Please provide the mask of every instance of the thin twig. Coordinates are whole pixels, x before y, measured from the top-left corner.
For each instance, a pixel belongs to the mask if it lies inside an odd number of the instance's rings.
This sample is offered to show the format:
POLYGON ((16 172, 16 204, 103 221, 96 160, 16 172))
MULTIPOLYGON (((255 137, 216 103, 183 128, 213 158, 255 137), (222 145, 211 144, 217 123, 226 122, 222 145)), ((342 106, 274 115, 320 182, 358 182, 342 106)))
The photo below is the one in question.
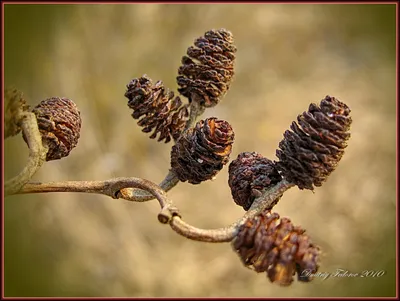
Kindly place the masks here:
POLYGON ((185 130, 186 130, 194 126, 198 117, 204 113, 205 109, 205 107, 201 105, 200 106, 200 101, 203 99, 195 93, 192 93, 191 95, 190 112, 189 118, 186 124, 185 130))
POLYGON ((271 188, 264 191, 262 195, 256 199, 250 209, 245 213, 243 217, 229 226, 221 228, 207 230, 194 227, 184 222, 180 216, 174 216, 172 213, 172 218, 169 223, 172 229, 179 234, 187 238, 198 241, 207 242, 229 242, 236 236, 238 228, 248 219, 263 211, 272 209, 277 203, 284 192, 294 186, 294 184, 290 183, 285 180, 283 180, 271 188))
POLYGON ((197 228, 188 224, 182 220, 180 216, 173 216, 169 223, 172 229, 179 234, 185 237, 196 241, 209 242, 229 242, 235 237, 236 233, 236 228, 237 230, 236 224, 223 228, 213 229, 203 229, 197 228))
MULTIPOLYGON (((17 192, 18 194, 37 193, 60 192, 76 192, 100 194, 108 196, 114 199, 123 198, 121 190, 128 188, 138 188, 147 191, 159 201, 160 206, 163 210, 158 217, 160 222, 166 223, 171 219, 173 215, 179 215, 178 211, 167 198, 166 192, 153 182, 140 178, 124 178, 116 178, 103 181, 71 181, 61 182, 39 183, 27 183, 21 190, 17 192)), ((129 197, 127 201, 133 201, 129 197)))
POLYGON ((14 194, 20 190, 32 177, 36 173, 46 160, 47 147, 42 144, 42 139, 39 131, 37 122, 35 114, 30 112, 23 112, 21 116, 22 122, 21 126, 27 142, 29 147, 29 156, 28 161, 25 167, 18 175, 11 179, 5 182, 5 196, 9 195, 14 194))
MULTIPOLYGON (((155 195, 149 191, 148 187, 143 188, 138 186, 140 184, 132 184, 132 186, 126 184, 126 186, 114 191, 112 190, 120 179, 124 183, 132 183, 127 180, 129 179, 133 182, 138 183, 139 178, 132 178, 117 178, 104 181, 76 181, 54 182, 40 183, 42 182, 31 182, 24 185, 19 191, 16 191, 12 194, 50 193, 48 192, 72 192, 93 193, 106 195, 115 198, 120 198, 128 201, 139 202, 143 202, 147 200, 154 199, 155 195)), ((176 185, 174 182, 174 176, 170 172, 165 180, 157 188, 164 193, 176 185)), ((152 182, 142 179, 142 180, 153 184, 152 182)))
POLYGON ((252 205, 242 218, 242 222, 248 219, 253 217, 259 213, 267 210, 271 210, 278 202, 285 191, 295 186, 295 184, 291 183, 284 179, 276 184, 276 185, 270 188, 263 191, 261 196, 255 199, 252 205))
POLYGON ((162 223, 167 223, 171 220, 173 216, 179 216, 178 210, 167 197, 166 192, 153 182, 140 178, 130 177, 132 178, 116 178, 103 181, 72 181, 60 182, 38 183, 28 183, 20 190, 15 193, 19 194, 38 193, 61 192, 73 192, 92 193, 105 195, 115 199, 121 198, 132 202, 132 198, 125 199, 121 193, 122 190, 129 188, 136 188, 144 190, 148 192, 158 200, 162 209, 158 216, 159 221, 162 223))
MULTIPOLYGON (((126 200, 137 202, 144 202, 149 201, 154 199, 154 196, 146 191, 142 190, 129 188, 125 188, 120 191, 121 195, 120 197, 126 200)), ((170 190, 174 187, 179 183, 179 180, 176 176, 172 171, 170 171, 162 182, 159 184, 160 188, 166 192, 170 190)))
POLYGON ((28 183, 17 193, 34 193, 57 192, 73 192, 94 193, 106 195, 115 199, 122 198, 132 202, 131 198, 125 199, 121 191, 127 188, 137 188, 148 191, 152 195, 156 197, 159 202, 162 211, 158 214, 158 218, 161 223, 169 224, 174 231, 187 238, 198 241, 209 242, 229 242, 235 237, 238 227, 244 223, 247 219, 252 217, 262 211, 271 209, 277 202, 285 191, 295 185, 283 180, 273 187, 263 192, 262 196, 257 198, 250 209, 242 218, 227 227, 215 229, 203 229, 197 228, 188 224, 182 220, 177 208, 173 204, 167 197, 166 192, 157 185, 147 180, 139 178, 116 178, 104 181, 72 181, 56 183, 28 183))
MULTIPOLYGON (((20 190, 16 193, 20 194, 37 193, 62 192, 73 192, 92 193, 105 195, 115 199, 123 198, 120 191, 126 188, 139 188, 147 191, 159 201, 161 207, 165 207, 168 203, 166 193, 157 185, 150 181, 140 178, 130 177, 132 178, 115 178, 103 181, 74 181, 56 182, 42 183, 38 182, 34 183, 28 183, 20 190)), ((127 199, 125 200, 132 201, 131 199, 127 199)))

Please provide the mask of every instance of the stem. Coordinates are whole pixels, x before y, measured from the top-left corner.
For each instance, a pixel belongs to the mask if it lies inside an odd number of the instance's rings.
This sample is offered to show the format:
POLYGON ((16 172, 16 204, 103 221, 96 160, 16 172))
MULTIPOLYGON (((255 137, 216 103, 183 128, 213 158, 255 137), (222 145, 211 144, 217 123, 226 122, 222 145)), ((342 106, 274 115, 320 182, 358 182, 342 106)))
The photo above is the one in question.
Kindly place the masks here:
MULTIPOLYGON (((155 195, 149 191, 147 186, 138 186, 139 180, 146 181, 153 184, 152 182, 142 179, 136 178, 117 178, 104 181, 76 181, 54 182, 43 183, 39 182, 33 182, 25 184, 21 189, 9 194, 25 194, 38 193, 61 192, 72 192, 93 193, 106 195, 115 198, 121 198, 128 201, 139 202, 143 202, 154 199, 155 195), (116 190, 110 190, 110 187, 104 187, 111 184, 116 185, 119 179, 123 182, 120 183, 135 183, 130 186, 129 184, 116 190), (132 182, 126 182, 130 179, 132 182), (130 188, 135 187, 136 189, 130 188)), ((175 181, 175 176, 170 172, 157 189, 160 191, 166 192, 175 186, 179 181, 175 181)))
MULTIPOLYGON (((144 202, 149 201, 154 199, 154 196, 146 191, 142 190, 135 189, 129 188, 125 188, 120 191, 121 195, 121 199, 122 198, 129 201, 140 202, 144 202)), ((162 182, 159 184, 160 188, 166 192, 170 190, 174 187, 179 183, 179 180, 176 176, 172 171, 170 171, 162 182)))
POLYGON ((283 193, 295 185, 284 180, 269 189, 264 191, 262 195, 255 200, 249 211, 246 212, 242 218, 227 227, 215 229, 203 229, 197 228, 188 224, 182 220, 177 208, 173 204, 167 197, 166 193, 162 188, 148 180, 137 178, 116 178, 104 181, 72 181, 57 183, 27 183, 18 193, 34 193, 57 192, 73 192, 94 193, 106 195, 115 199, 119 197, 132 202, 132 198, 125 198, 122 192, 127 188, 136 188, 148 191, 152 195, 158 199, 162 211, 158 215, 159 222, 166 224, 169 223, 171 228, 180 235, 193 240, 207 242, 228 242, 232 240, 237 233, 237 229, 248 219, 265 210, 270 210, 279 200, 283 193))
MULTIPOLYGON (((144 179, 131 177, 133 178, 116 178, 103 181, 72 181, 60 182, 38 183, 27 183, 21 190, 17 192, 18 194, 37 193, 60 192, 73 192, 92 193, 106 195, 115 199, 120 198, 124 198, 120 191, 126 188, 139 188, 147 191, 159 201, 161 207, 164 208, 172 203, 167 199, 166 193, 157 185, 150 181, 144 179)), ((132 201, 131 199, 127 199, 125 200, 132 201)))
POLYGON ((259 213, 264 211, 271 210, 279 201, 284 192, 291 188, 295 186, 295 184, 291 183, 286 180, 282 180, 274 186, 266 190, 264 190, 262 195, 254 200, 253 204, 238 223, 239 224, 244 223, 247 219, 252 218, 259 213))
POLYGON ((50 182, 46 183, 36 182, 27 183, 17 194, 45 193, 54 192, 74 192, 91 193, 104 194, 115 198, 115 195, 110 194, 107 190, 105 186, 106 181, 66 181, 64 182, 50 182))
POLYGON ((41 135, 39 131, 36 117, 34 113, 26 112, 21 113, 22 126, 21 126, 27 142, 29 147, 29 156, 28 161, 25 167, 18 175, 11 179, 5 182, 5 196, 17 193, 33 176, 36 173, 46 160, 47 148, 46 146, 43 146, 42 141, 41 135))
POLYGON ((190 113, 189 118, 186 125, 185 130, 189 129, 189 128, 193 127, 196 122, 197 118, 204 113, 205 109, 205 107, 201 105, 200 106, 201 97, 194 93, 191 94, 190 113))
MULTIPOLYGON (((116 178, 103 181, 74 181, 46 183, 29 183, 24 186, 22 190, 18 191, 19 194, 32 193, 63 192, 72 192, 93 193, 105 195, 115 199, 121 198, 125 199, 121 193, 121 190, 128 188, 136 188, 146 190, 159 201, 160 206, 164 209, 159 215, 160 222, 167 223, 173 216, 178 215, 178 209, 172 206, 172 202, 168 200, 166 193, 159 186, 152 182, 144 179, 131 177, 133 178, 116 178)), ((127 199, 125 200, 132 201, 131 199, 127 199)))
POLYGON ((203 229, 197 228, 188 224, 182 220, 179 216, 173 216, 170 222, 170 225, 173 230, 179 234, 185 237, 196 241, 209 242, 215 242, 213 243, 222 242, 228 242, 232 240, 235 236, 237 231, 237 227, 233 225, 224 228, 212 229, 203 229))
POLYGON ((181 220, 181 218, 172 214, 172 218, 169 222, 172 229, 179 234, 187 238, 198 241, 207 242, 229 242, 236 236, 238 228, 250 218, 254 217, 257 214, 266 210, 271 210, 277 203, 284 192, 295 185, 284 180, 283 180, 269 189, 264 191, 262 196, 258 197, 254 202, 249 210, 245 214, 243 217, 229 226, 222 228, 208 230, 197 228, 188 224, 181 220))

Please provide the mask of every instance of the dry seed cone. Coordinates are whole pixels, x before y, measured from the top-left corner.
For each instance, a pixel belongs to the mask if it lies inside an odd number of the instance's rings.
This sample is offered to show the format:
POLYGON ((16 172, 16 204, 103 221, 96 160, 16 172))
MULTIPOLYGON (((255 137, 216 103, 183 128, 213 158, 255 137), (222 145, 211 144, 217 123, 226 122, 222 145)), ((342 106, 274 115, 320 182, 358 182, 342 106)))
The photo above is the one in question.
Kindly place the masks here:
POLYGON ((162 82, 158 81, 153 85, 152 80, 145 75, 139 78, 131 80, 127 86, 127 90, 124 96, 128 98, 128 106, 133 110, 132 117, 135 119, 139 119, 137 124, 143 128, 142 131, 148 133, 154 131, 149 138, 154 139, 159 133, 158 141, 165 140, 165 144, 171 140, 171 136, 175 140, 178 138, 184 129, 189 116, 189 112, 187 106, 183 105, 181 100, 178 96, 174 97, 174 93, 165 88, 162 82))
POLYGON ((350 137, 349 131, 352 120, 350 116, 350 110, 347 105, 333 97, 327 96, 321 102, 319 106, 315 104, 311 104, 308 111, 302 114, 297 117, 298 124, 294 121, 289 129, 284 134, 284 138, 279 144, 280 149, 276 151, 276 155, 281 160, 277 162, 277 168, 287 180, 295 184, 301 189, 308 189, 313 190, 315 186, 321 186, 326 179, 337 166, 344 153, 344 150, 347 146, 347 141, 350 137))
POLYGON ((172 148, 171 155, 171 166, 172 170, 182 182, 187 181, 192 184, 198 184, 204 181, 212 179, 223 167, 229 161, 229 157, 234 139, 234 133, 232 128, 228 122, 223 120, 219 120, 213 117, 197 122, 196 126, 184 132, 172 148))
POLYGON ((240 227, 237 235, 232 242, 232 246, 239 256, 243 264, 259 273, 266 272, 269 280, 282 286, 287 286, 291 284, 294 276, 297 271, 299 281, 307 282, 312 280, 310 275, 316 273, 318 269, 319 254, 320 252, 319 248, 312 243, 309 237, 301 227, 294 226, 288 218, 281 218, 277 213, 273 213, 266 211, 255 216, 249 219, 240 227))
POLYGON ((234 73, 234 64, 236 48, 233 43, 233 37, 231 33, 224 29, 206 31, 204 36, 196 39, 193 46, 189 47, 187 51, 187 56, 182 57, 182 65, 178 70, 179 75, 177 78, 177 82, 180 87, 178 90, 180 94, 192 101, 192 95, 195 94, 201 99, 200 104, 206 107, 212 107, 218 104, 218 103, 228 90, 234 73))
POLYGON ((43 143, 47 145, 48 149, 46 157, 46 161, 56 160, 68 156, 71 151, 77 144, 80 136, 81 122, 80 113, 75 103, 71 100, 67 98, 52 97, 41 102, 31 111, 36 115, 38 125, 42 138, 43 143))
POLYGON ((277 170, 273 161, 270 160, 255 152, 243 152, 238 155, 238 157, 229 164, 229 178, 228 183, 231 189, 232 196, 236 204, 242 206, 247 211, 251 206, 255 198, 261 194, 263 190, 276 184, 282 179, 277 170))

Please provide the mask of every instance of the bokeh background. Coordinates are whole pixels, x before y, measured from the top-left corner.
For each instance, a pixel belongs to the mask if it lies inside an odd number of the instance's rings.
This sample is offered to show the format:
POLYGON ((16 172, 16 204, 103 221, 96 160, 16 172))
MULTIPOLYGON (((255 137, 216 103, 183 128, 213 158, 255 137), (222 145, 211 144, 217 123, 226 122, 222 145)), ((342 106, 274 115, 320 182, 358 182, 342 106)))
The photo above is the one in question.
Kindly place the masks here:
MULTIPOLYGON (((178 89, 175 80, 181 58, 196 38, 213 28, 225 28, 233 32, 237 49, 236 74, 228 94, 218 106, 206 111, 204 117, 214 116, 230 121, 236 135, 231 160, 243 151, 256 151, 271 159, 276 159, 275 150, 291 122, 313 102, 318 102, 328 94, 346 102, 352 110, 353 124, 348 148, 339 166, 324 185, 313 192, 293 188, 286 193, 274 210, 305 228, 314 241, 324 249, 320 271, 333 273, 339 268, 355 273, 384 270, 386 275, 378 278, 339 278, 317 279, 307 284, 296 282, 285 288, 270 284, 265 274, 257 274, 243 266, 229 244, 211 244, 187 240, 157 221, 159 207, 156 202, 134 203, 98 195, 67 193, 9 196, 4 201, 5 233, 5 296, 45 296, 238 297, 396 296, 396 5, 192 4, 60 5, 24 5, 6 4, 5 9, 5 85, 19 88, 32 106, 51 96, 69 97, 79 106, 83 121, 80 142, 67 158, 46 163, 34 177, 35 181, 92 180, 133 176, 160 182, 168 171, 171 144, 162 144, 148 138, 131 117, 124 94, 126 85, 132 78, 147 74, 155 81, 161 79, 172 91, 178 89)), ((244 210, 233 203, 227 183, 228 175, 226 166, 214 180, 195 185, 180 183, 168 195, 181 210, 184 220, 198 227, 213 228, 225 226, 242 216, 244 210)), ((29 152, 20 135, 5 140, 5 179, 15 176, 23 167, 29 152)))

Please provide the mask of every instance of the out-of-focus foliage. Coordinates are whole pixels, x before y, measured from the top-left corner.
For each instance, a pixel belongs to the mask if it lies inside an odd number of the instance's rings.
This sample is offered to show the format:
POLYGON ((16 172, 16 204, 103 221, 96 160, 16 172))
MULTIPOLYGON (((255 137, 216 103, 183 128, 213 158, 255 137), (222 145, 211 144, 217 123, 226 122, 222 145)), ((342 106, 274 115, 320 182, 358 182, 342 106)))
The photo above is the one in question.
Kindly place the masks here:
MULTIPOLYGON (((367 270, 383 270, 387 273, 380 278, 342 277, 318 278, 307 284, 296 282, 286 289, 270 284, 266 276, 244 268, 229 244, 206 244, 185 239, 157 221, 158 206, 155 202, 133 203, 95 195, 66 193, 10 196, 4 202, 5 232, 5 296, 187 296, 251 297, 360 296, 395 296, 396 126, 395 5, 190 4, 64 5, 24 5, 6 4, 5 9, 5 86, 13 85, 22 91, 31 106, 51 96, 68 97, 78 105, 82 119, 81 137, 78 145, 67 158, 46 163, 34 177, 36 181, 96 180, 125 176, 142 177, 159 183, 169 169, 171 144, 158 143, 142 133, 131 116, 124 96, 126 84, 133 78, 147 74, 154 80, 162 79, 167 88, 177 91, 176 77, 181 57, 196 38, 213 28, 225 28, 233 32, 237 49, 235 78, 228 93, 218 106, 208 109, 203 117, 215 116, 228 121, 236 131, 231 160, 244 151, 256 151, 271 159, 276 159, 275 150, 291 122, 313 102, 318 102, 327 95, 335 96, 350 106, 353 120, 349 145, 341 162, 325 184, 313 193, 293 188, 283 196, 275 211, 303 227, 324 252, 320 271, 333 273, 339 268, 355 273, 367 270)), ((224 167, 215 180, 196 185, 180 184, 168 194, 181 210, 184 219, 195 226, 213 228, 228 225, 245 212, 233 202, 228 185, 228 168, 224 167)), ((28 151, 20 135, 5 140, 5 179, 14 175, 24 166, 28 151)))

